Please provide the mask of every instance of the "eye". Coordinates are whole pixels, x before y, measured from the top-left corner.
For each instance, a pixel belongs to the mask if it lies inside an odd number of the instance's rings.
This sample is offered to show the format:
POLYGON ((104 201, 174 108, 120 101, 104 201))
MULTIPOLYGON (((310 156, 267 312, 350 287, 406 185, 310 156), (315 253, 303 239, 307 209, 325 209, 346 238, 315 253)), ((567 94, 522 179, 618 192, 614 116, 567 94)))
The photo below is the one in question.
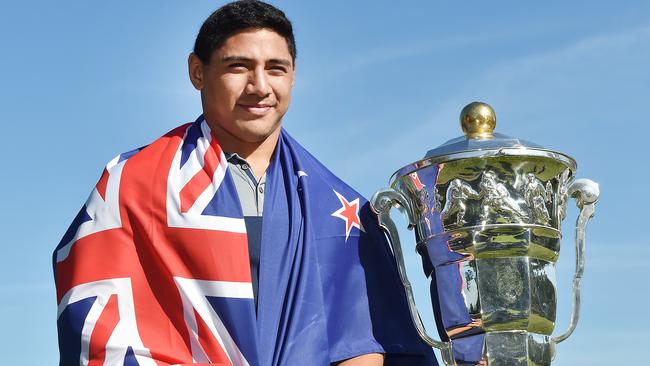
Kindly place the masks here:
POLYGON ((269 67, 269 69, 272 74, 277 75, 286 74, 288 71, 287 67, 286 67, 282 65, 273 65, 269 67))
POLYGON ((228 65, 228 69, 232 70, 233 71, 245 71, 247 70, 247 66, 243 63, 237 62, 229 64, 228 65))

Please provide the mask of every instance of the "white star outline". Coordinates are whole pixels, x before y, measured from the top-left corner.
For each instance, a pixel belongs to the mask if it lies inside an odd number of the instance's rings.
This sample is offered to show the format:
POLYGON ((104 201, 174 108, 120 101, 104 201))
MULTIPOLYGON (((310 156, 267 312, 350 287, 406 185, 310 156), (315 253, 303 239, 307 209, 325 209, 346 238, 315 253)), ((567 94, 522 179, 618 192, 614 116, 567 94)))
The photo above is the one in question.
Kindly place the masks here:
POLYGON ((346 225, 346 243, 353 226, 361 231, 365 232, 359 216, 359 209, 360 205, 359 201, 359 197, 351 201, 349 201, 342 195, 335 190, 333 190, 340 202, 342 206, 337 210, 331 214, 331 216, 342 219, 346 225), (355 214, 357 221, 352 221, 350 217, 343 215, 347 208, 352 206, 356 206, 355 214))

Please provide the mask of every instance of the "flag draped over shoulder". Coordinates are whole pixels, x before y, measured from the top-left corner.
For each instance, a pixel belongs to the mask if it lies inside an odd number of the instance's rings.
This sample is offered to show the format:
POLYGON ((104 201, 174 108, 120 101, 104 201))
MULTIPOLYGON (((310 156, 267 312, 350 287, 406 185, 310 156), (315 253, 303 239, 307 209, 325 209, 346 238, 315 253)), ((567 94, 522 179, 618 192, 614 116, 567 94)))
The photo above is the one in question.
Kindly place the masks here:
POLYGON ((404 296, 390 251, 365 200, 331 173, 283 130, 267 173, 257 315, 254 306, 245 222, 224 154, 202 116, 196 122, 179 127, 144 148, 119 155, 108 164, 91 195, 54 251, 53 260, 57 292, 60 365, 172 365, 195 364, 232 365, 323 365, 370 352, 388 353, 387 365, 435 365, 431 351, 419 339, 411 323, 404 296))

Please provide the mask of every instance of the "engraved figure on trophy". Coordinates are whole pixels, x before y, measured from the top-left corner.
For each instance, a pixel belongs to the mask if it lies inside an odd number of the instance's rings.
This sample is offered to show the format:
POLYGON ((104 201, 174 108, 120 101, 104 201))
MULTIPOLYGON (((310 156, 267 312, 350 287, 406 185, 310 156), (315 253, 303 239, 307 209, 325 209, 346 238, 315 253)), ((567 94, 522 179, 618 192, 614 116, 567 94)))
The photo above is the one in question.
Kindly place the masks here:
POLYGON ((544 225, 548 225, 551 219, 546 206, 546 202, 550 202, 552 197, 551 187, 548 183, 545 187, 542 182, 532 173, 527 173, 525 176, 525 182, 523 188, 523 195, 529 209, 531 210, 533 218, 536 222, 544 225))
POLYGON ((480 217, 480 221, 485 225, 492 214, 503 214, 510 215, 514 220, 521 221, 529 216, 521 209, 521 208, 514 198, 512 198, 505 184, 498 182, 496 174, 492 171, 488 170, 483 172, 480 183, 480 195, 483 199, 480 217))
POLYGON ((477 199, 481 197, 470 185, 462 180, 457 178, 451 181, 446 192, 446 199, 444 207, 441 212, 441 215, 444 221, 447 221, 452 215, 456 214, 455 220, 450 224, 462 224, 467 222, 464 219, 467 208, 466 200, 471 199, 477 199))
POLYGON ((442 202, 443 198, 438 189, 438 187, 434 187, 434 206, 431 210, 431 214, 433 214, 435 210, 436 211, 440 213, 442 216, 442 211, 443 207, 442 206, 442 202))
POLYGON ((420 201, 421 207, 420 211, 422 214, 426 214, 429 210, 429 195, 427 190, 423 189, 418 194, 420 201))
POLYGON ((558 179, 558 214, 560 223, 566 216, 566 207, 569 197, 568 193, 571 170, 566 168, 561 174, 558 179))

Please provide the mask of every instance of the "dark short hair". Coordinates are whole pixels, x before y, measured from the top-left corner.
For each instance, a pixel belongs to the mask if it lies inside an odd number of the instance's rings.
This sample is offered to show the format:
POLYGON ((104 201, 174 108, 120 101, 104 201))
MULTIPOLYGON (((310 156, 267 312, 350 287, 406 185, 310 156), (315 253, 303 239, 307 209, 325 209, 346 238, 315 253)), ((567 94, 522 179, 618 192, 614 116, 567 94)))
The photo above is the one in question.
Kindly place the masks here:
POLYGON ((209 64, 212 53, 223 45, 227 38, 244 29, 255 28, 259 29, 266 28, 276 32, 286 40, 291 57, 295 62, 296 54, 296 47, 291 23, 282 11, 272 5, 256 0, 241 0, 226 4, 211 14, 205 21, 201 27, 196 39, 193 51, 204 64, 209 64))

